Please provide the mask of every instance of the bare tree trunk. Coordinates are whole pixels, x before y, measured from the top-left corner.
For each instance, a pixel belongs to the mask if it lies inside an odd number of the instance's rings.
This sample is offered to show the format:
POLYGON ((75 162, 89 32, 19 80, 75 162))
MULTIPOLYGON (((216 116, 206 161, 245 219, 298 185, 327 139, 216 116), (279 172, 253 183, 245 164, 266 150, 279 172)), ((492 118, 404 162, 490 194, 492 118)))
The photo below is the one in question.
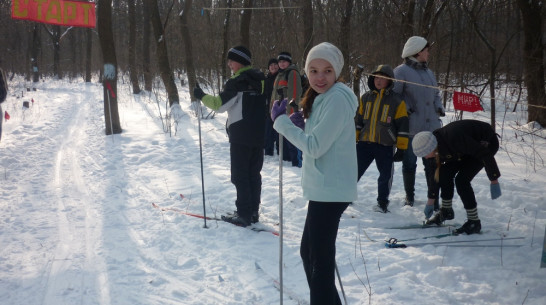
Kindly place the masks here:
POLYGON ((188 78, 188 83, 191 100, 195 100, 193 93, 193 89, 196 85, 196 74, 194 65, 193 50, 193 46, 191 37, 190 32, 190 28, 188 23, 189 17, 191 10, 192 4, 192 0, 185 0, 184 6, 182 14, 180 15, 181 29, 182 36, 185 49, 185 62, 186 70, 188 78))
POLYGON ((313 22, 313 13, 312 0, 303 0, 303 22, 304 30, 303 28, 304 38, 305 43, 303 53, 303 61, 302 59, 303 67, 305 64, 305 59, 309 51, 313 46, 314 31, 313 22))
POLYGON ((154 32, 155 42, 157 45, 157 52, 158 66, 168 97, 169 107, 172 107, 174 103, 179 103, 179 97, 174 78, 170 65, 168 55, 166 39, 164 31, 164 27, 161 21, 157 0, 144 0, 146 4, 146 8, 151 12, 151 21, 154 32))
POLYGON ((34 83, 39 82, 40 72, 39 74, 38 61, 38 57, 40 50, 41 43, 40 42, 40 35, 39 30, 40 32, 39 26, 35 24, 33 27, 32 43, 31 54, 31 63, 32 79, 34 83))
POLYGON ((56 25, 53 25, 51 29, 50 29, 44 25, 45 28, 51 39, 53 46, 54 50, 53 67, 53 73, 57 78, 61 79, 62 77, 59 66, 60 64, 60 43, 61 31, 60 26, 56 25))
POLYGON ((223 37, 222 63, 222 83, 227 79, 229 78, 228 72, 227 70, 226 61, 228 49, 229 26, 230 20, 230 15, 232 4, 232 0, 226 0, 227 8, 224 21, 224 25, 222 37, 223 37))
POLYGON ((92 54, 92 29, 88 28, 85 30, 86 36, 86 51, 85 70, 86 68, 85 75, 85 82, 91 82, 92 78, 91 64, 92 54))
POLYGON ((120 124, 117 100, 117 64, 111 19, 111 4, 112 0, 98 0, 97 21, 99 37, 104 63, 103 91, 104 101, 104 113, 105 119, 106 135, 114 134, 118 134, 122 132, 120 124))
POLYGON ((138 71, 136 63, 136 24, 135 1, 128 1, 129 26, 129 56, 128 54, 129 60, 129 69, 130 79, 132 86, 133 90, 133 94, 137 94, 141 91, 139 86, 138 75, 138 71))
POLYGON ((354 0, 346 0, 346 4, 344 13, 343 17, 341 21, 340 34, 340 49, 344 57, 345 64, 340 74, 347 82, 350 78, 349 68, 350 64, 350 53, 349 49, 351 26, 350 27, 351 22, 351 18, 354 4, 354 0))
MULTIPOLYGON (((241 45, 242 45, 250 49, 250 25, 252 13, 252 9, 243 10, 243 11, 241 19, 240 29, 241 45)), ((253 1, 251 0, 244 0, 243 8, 252 8, 253 6, 253 1)))
POLYGON ((496 107, 495 92, 495 88, 496 60, 497 60, 496 53, 496 49, 481 30, 478 25, 476 17, 474 13, 477 7, 477 3, 475 3, 471 11, 463 2, 464 9, 469 16, 472 22, 475 31, 480 39, 485 45, 491 54, 490 55, 491 61, 489 75, 489 79, 491 111, 491 125, 494 131, 496 128, 495 124, 496 118, 496 107))
POLYGON ((151 32, 150 13, 145 4, 143 3, 142 7, 143 11, 142 21, 143 23, 142 51, 142 57, 143 67, 142 65, 144 80, 144 88, 147 92, 152 90, 153 78, 150 67, 150 40, 151 32))
POLYGON ((415 0, 408 0, 407 3, 407 9, 404 13, 406 14, 403 17, 402 24, 402 28, 404 36, 403 40, 405 41, 408 38, 414 35, 415 35, 414 26, 413 21, 414 23, 414 15, 415 7, 416 5, 415 0))
POLYGON ((446 7, 449 1, 441 1, 441 5, 439 9, 435 10, 435 0, 427 0, 423 14, 423 16, 420 21, 419 31, 419 35, 426 38, 429 37, 430 33, 433 31, 437 21, 444 8, 446 7))
POLYGON ((528 96, 528 122, 536 121, 543 126, 546 126, 546 94, 544 86, 545 82, 544 75, 544 60, 543 55, 542 28, 541 5, 538 0, 517 0, 522 15, 525 40, 524 45, 524 80, 527 88, 528 96))

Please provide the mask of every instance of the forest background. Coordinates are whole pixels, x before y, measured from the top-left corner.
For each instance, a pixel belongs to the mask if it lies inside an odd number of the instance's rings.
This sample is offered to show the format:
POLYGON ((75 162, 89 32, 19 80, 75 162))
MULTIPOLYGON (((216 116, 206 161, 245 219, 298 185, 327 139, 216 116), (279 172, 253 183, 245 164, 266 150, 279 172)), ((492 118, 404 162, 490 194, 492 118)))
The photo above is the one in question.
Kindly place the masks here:
MULTIPOLYGON (((117 82, 132 82, 133 94, 143 90, 161 92, 170 106, 180 103, 175 81, 192 88, 197 82, 217 93, 231 73, 226 65, 226 54, 230 47, 241 44, 249 47, 253 54, 253 66, 266 71, 268 59, 283 51, 289 51, 300 68, 304 66, 304 58, 311 47, 322 41, 332 42, 343 51, 346 63, 341 77, 359 94, 368 73, 378 64, 388 64, 394 67, 403 62, 399 55, 407 38, 414 35, 422 36, 434 43, 430 68, 434 71, 443 90, 444 104, 449 107, 452 90, 474 93, 491 103, 491 123, 495 125, 495 101, 500 100, 507 111, 515 111, 517 106, 528 107, 528 121, 536 121, 546 127, 546 101, 544 69, 545 31, 544 19, 546 11, 542 0, 507 0, 485 1, 453 0, 347 0, 333 1, 311 0, 274 1, 268 0, 97 0, 97 29, 58 26, 11 19, 11 0, 0 0, 0 65, 12 79, 17 74, 22 74, 30 84, 51 77, 103 81, 104 63, 113 64, 117 73, 108 85, 115 91, 117 82)), ((106 133, 119 133, 115 93, 109 95, 105 85, 104 96, 114 107, 105 108, 105 121, 112 117, 113 122, 106 122, 106 133)))

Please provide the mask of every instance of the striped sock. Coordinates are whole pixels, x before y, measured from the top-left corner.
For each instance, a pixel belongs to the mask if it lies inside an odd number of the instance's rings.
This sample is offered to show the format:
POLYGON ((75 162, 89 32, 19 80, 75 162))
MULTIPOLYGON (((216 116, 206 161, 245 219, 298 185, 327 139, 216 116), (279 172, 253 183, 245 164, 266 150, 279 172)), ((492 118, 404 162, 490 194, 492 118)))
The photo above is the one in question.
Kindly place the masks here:
POLYGON ((452 200, 443 200, 442 198, 442 204, 441 208, 445 208, 452 209, 452 200))
POLYGON ((473 208, 475 209, 467 209, 466 211, 468 220, 479 220, 477 208, 473 208))

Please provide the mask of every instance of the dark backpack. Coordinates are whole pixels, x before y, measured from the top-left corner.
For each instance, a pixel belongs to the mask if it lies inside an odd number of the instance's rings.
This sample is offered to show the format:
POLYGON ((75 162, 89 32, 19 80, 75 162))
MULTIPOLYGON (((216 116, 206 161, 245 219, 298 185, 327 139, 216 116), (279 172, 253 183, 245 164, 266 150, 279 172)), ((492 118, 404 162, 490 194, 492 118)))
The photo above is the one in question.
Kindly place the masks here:
POLYGON ((8 90, 7 80, 4 73, 2 69, 0 69, 0 103, 4 102, 6 98, 8 90))

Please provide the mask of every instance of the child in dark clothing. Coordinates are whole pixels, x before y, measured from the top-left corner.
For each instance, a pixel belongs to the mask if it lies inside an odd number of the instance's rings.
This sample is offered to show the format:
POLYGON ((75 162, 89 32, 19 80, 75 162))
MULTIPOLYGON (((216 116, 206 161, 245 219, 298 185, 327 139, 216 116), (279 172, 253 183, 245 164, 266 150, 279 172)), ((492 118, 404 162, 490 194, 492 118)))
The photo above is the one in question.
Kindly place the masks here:
MULTIPOLYGON (((495 199, 502 195, 498 179, 501 175, 494 157, 499 148, 499 143, 496 134, 489 124, 474 120, 461 120, 449 124, 432 132, 420 132, 413 139, 413 149, 416 156, 430 159, 435 158, 437 165, 435 177, 440 186, 442 203, 440 211, 428 220, 427 224, 440 224, 445 220, 454 219, 454 212, 452 208, 452 201, 455 186, 465 208, 468 220, 462 227, 455 230, 454 235, 463 233, 470 234, 479 233, 481 229, 481 223, 478 215, 477 204, 471 182, 484 166, 488 177, 491 182, 490 186, 491 198, 495 199)), ((428 204, 425 208, 425 215, 428 219, 433 213, 433 206, 428 204)))

